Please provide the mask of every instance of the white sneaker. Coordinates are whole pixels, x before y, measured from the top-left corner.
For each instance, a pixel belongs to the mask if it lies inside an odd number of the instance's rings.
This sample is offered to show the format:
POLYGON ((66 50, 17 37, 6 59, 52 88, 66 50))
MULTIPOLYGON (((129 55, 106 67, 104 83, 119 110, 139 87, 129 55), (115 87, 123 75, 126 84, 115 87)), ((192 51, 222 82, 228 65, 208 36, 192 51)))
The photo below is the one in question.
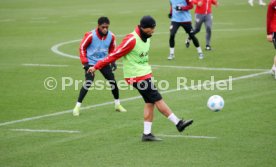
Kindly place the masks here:
POLYGON ((199 59, 203 59, 204 58, 204 54, 203 53, 199 53, 199 59))
POLYGON ((80 112, 80 107, 76 106, 75 107, 73 110, 73 116, 79 116, 80 112))
POLYGON ((175 59, 173 58, 175 57, 174 54, 169 54, 168 59, 169 60, 175 59))
POLYGON ((276 78, 276 68, 273 67, 271 70, 271 75, 274 76, 275 80, 276 78))
POLYGON ((254 6, 253 1, 254 0, 248 0, 248 2, 250 6, 254 6))
POLYGON ((259 5, 264 6, 266 6, 266 3, 262 2, 260 2, 259 5))

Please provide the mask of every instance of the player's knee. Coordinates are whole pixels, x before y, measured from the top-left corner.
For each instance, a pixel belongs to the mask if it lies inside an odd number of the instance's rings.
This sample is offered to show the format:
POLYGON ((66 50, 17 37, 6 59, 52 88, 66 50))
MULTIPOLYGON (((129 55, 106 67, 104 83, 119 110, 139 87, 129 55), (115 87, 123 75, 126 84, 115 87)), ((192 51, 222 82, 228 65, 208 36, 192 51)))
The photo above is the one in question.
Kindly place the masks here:
POLYGON ((195 39, 195 35, 193 31, 192 33, 189 33, 189 35, 190 39, 194 40, 195 39))
POLYGON ((211 33, 211 27, 206 27, 206 31, 207 33, 211 33))
POLYGON ((83 86, 85 89, 89 89, 91 86, 93 82, 92 80, 86 80, 83 86))
POLYGON ((192 32, 195 36, 196 33, 200 32, 201 29, 197 28, 192 32))

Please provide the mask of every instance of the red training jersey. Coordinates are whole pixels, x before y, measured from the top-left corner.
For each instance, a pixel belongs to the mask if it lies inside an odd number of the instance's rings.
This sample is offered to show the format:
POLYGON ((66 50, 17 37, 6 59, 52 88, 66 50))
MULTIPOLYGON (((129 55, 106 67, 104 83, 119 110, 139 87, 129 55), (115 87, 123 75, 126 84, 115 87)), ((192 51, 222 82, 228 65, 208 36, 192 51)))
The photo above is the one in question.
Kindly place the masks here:
MULTIPOLYGON (((81 63, 84 65, 88 63, 87 54, 87 50, 86 50, 88 46, 92 43, 93 36, 92 31, 88 31, 90 32, 86 32, 80 44, 80 46, 79 50, 81 63)), ((116 46, 115 37, 115 36, 112 32, 112 38, 109 48, 109 53, 113 52, 116 46)), ((106 36, 104 36, 102 37, 98 31, 98 29, 96 29, 96 35, 97 35, 99 39, 105 40, 106 38, 106 36)))
POLYGON ((195 13, 198 14, 208 14, 212 13, 212 5, 217 5, 217 0, 193 0, 193 2, 196 6, 195 13), (202 6, 198 6, 199 1, 200 2, 202 2, 202 6))
POLYGON ((267 18, 267 35, 272 34, 274 32, 276 32, 276 0, 271 0, 269 4, 268 3, 267 18))

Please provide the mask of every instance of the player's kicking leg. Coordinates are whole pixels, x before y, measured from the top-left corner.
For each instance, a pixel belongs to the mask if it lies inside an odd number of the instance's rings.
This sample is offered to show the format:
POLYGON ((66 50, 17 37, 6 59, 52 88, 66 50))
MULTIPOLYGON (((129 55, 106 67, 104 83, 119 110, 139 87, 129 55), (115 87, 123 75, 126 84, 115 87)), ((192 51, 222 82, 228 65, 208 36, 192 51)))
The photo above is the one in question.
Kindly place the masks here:
POLYGON ((172 122, 173 122, 179 132, 183 132, 185 128, 192 124, 194 120, 187 120, 187 121, 179 119, 171 110, 167 105, 162 98, 161 94, 158 91, 151 80, 152 79, 147 79, 143 81, 138 83, 134 83, 133 85, 139 92, 143 98, 145 102, 144 111, 144 131, 142 137, 142 141, 158 141, 162 140, 158 138, 153 135, 151 131, 151 127, 152 127, 154 107, 156 106, 160 113, 161 113, 166 117, 172 122))

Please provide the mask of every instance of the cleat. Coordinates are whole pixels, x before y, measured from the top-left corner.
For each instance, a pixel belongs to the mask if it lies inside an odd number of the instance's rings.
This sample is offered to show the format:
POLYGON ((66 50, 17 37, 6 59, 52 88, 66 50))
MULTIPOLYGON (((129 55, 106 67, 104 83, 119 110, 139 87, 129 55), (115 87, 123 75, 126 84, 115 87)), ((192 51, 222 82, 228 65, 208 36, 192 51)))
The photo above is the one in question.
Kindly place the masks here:
POLYGON ((183 132, 184 131, 186 127, 190 126, 193 122, 193 120, 185 120, 187 121, 183 120, 180 120, 177 124, 176 126, 178 131, 181 132, 183 132))
POLYGON ((169 60, 175 59, 173 58, 175 57, 174 54, 169 54, 168 59, 169 60))
POLYGON ((206 45, 205 51, 206 50, 207 51, 211 51, 212 50, 210 45, 206 45))
POLYGON ((276 68, 273 67, 271 70, 271 75, 274 76, 275 80, 276 78, 276 68))
POLYGON ((190 45, 190 41, 188 37, 185 42, 186 49, 187 47, 188 49, 190 45))
POLYGON ((152 134, 150 133, 146 135, 144 134, 143 133, 142 140, 143 142, 152 141, 162 141, 162 139, 156 137, 152 134))
POLYGON ((80 114, 80 107, 76 106, 75 107, 73 110, 73 114, 72 112, 73 116, 79 116, 80 114))
POLYGON ((127 110, 120 104, 116 105, 115 106, 115 111, 120 112, 127 112, 127 110))
POLYGON ((266 3, 262 2, 260 2, 259 5, 262 6, 266 6, 266 3))
POLYGON ((253 1, 254 0, 250 0, 248 1, 249 5, 253 7, 254 6, 253 1))
POLYGON ((199 59, 203 59, 204 58, 204 54, 203 53, 199 53, 199 59))

